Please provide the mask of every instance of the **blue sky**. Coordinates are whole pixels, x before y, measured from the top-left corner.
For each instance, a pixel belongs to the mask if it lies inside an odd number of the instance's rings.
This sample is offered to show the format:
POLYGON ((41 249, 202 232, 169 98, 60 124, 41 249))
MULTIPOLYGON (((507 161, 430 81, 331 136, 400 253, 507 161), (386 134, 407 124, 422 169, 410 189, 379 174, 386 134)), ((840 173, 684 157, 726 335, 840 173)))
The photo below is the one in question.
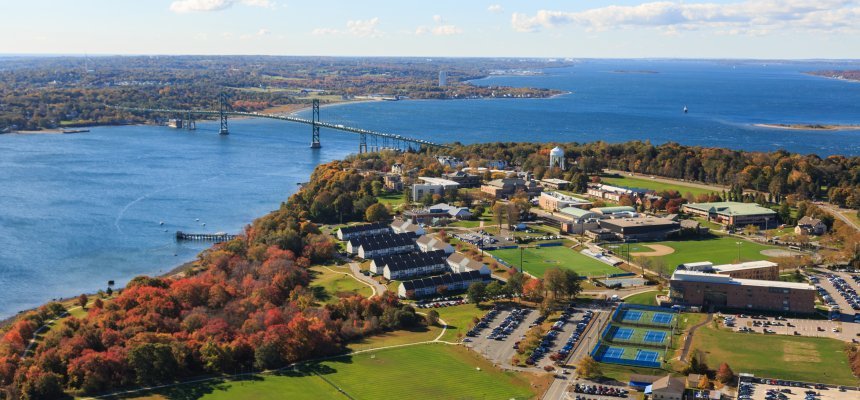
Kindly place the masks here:
POLYGON ((0 0, 0 13, 5 16, 0 27, 0 53, 143 54, 259 54, 288 55, 600 57, 763 58, 860 58, 860 0, 725 0, 639 1, 635 0, 499 1, 462 0, 406 1, 368 0, 364 1, 216 0, 53 0, 0 0))

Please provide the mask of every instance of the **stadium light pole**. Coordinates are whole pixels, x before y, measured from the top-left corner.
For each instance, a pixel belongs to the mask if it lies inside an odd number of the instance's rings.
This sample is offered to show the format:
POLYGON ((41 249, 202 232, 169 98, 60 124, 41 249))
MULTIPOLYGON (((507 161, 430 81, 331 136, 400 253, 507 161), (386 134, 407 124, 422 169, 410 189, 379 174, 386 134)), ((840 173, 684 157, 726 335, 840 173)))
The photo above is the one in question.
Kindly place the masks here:
POLYGON ((741 246, 742 242, 738 241, 736 243, 738 251, 738 263, 742 262, 741 261, 741 246))

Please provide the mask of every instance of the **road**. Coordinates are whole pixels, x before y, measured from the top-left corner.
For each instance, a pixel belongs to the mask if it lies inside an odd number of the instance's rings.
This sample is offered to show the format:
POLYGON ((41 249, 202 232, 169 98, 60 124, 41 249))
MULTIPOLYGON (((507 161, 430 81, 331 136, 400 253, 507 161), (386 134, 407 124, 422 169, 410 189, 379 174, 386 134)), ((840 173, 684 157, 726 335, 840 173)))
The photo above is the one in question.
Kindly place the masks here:
POLYGON ((369 285, 374 291, 374 296, 382 295, 387 289, 387 287, 381 284, 372 278, 361 273, 360 264, 353 262, 349 262, 349 266, 353 276, 364 283, 369 285))
MULTIPOLYGON (((573 360, 578 360, 587 355, 595 346, 599 339, 599 329, 611 313, 607 311, 596 311, 595 316, 592 321, 583 333, 583 340, 579 342, 569 356, 567 362, 568 363, 573 360)), ((550 386, 542 398, 544 400, 561 400, 566 398, 565 395, 570 384, 574 382, 573 375, 557 375, 557 377, 550 386)))
POLYGON ((839 211, 845 211, 833 205, 825 203, 816 203, 819 207, 826 211, 850 226, 851 226, 856 230, 860 231, 860 225, 850 218, 849 218, 839 211))

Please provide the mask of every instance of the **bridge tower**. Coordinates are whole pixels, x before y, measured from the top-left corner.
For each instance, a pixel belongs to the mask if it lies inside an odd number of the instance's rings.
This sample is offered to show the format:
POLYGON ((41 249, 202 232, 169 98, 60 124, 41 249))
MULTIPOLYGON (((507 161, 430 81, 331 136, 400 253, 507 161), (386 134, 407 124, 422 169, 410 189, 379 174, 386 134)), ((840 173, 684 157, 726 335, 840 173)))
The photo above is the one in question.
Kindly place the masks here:
POLYGON ((359 135, 359 154, 366 153, 368 152, 367 145, 367 137, 366 133, 362 132, 359 135))
POLYGON ((229 133, 227 122, 227 94, 222 92, 219 97, 220 106, 219 109, 220 123, 220 127, 219 134, 224 135, 228 135, 229 133))
POLYGON ((187 112, 184 126, 186 130, 196 130, 196 122, 193 118, 191 112, 187 112))
POLYGON ((371 142, 370 151, 373 152, 377 152, 379 151, 378 140, 377 142, 377 137, 376 135, 372 135, 371 138, 371 142))
POLYGON ((391 148, 389 146, 389 138, 388 136, 384 136, 383 139, 383 148, 387 149, 391 148))
POLYGON ((320 137, 319 125, 317 124, 320 120, 319 100, 314 98, 312 106, 312 142, 310 147, 313 149, 321 148, 320 137))

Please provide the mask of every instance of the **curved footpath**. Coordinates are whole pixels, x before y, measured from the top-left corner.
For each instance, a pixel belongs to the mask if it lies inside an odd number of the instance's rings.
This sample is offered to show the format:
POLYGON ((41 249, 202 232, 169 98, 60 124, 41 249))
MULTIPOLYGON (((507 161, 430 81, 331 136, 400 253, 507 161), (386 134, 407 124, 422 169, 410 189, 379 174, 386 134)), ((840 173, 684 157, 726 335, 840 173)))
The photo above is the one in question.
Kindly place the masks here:
POLYGON ((688 354, 692 345, 693 337, 696 330, 701 327, 709 323, 713 320, 713 314, 708 312, 706 319, 702 322, 691 327, 685 339, 685 343, 680 356, 680 360, 686 362, 688 354))

